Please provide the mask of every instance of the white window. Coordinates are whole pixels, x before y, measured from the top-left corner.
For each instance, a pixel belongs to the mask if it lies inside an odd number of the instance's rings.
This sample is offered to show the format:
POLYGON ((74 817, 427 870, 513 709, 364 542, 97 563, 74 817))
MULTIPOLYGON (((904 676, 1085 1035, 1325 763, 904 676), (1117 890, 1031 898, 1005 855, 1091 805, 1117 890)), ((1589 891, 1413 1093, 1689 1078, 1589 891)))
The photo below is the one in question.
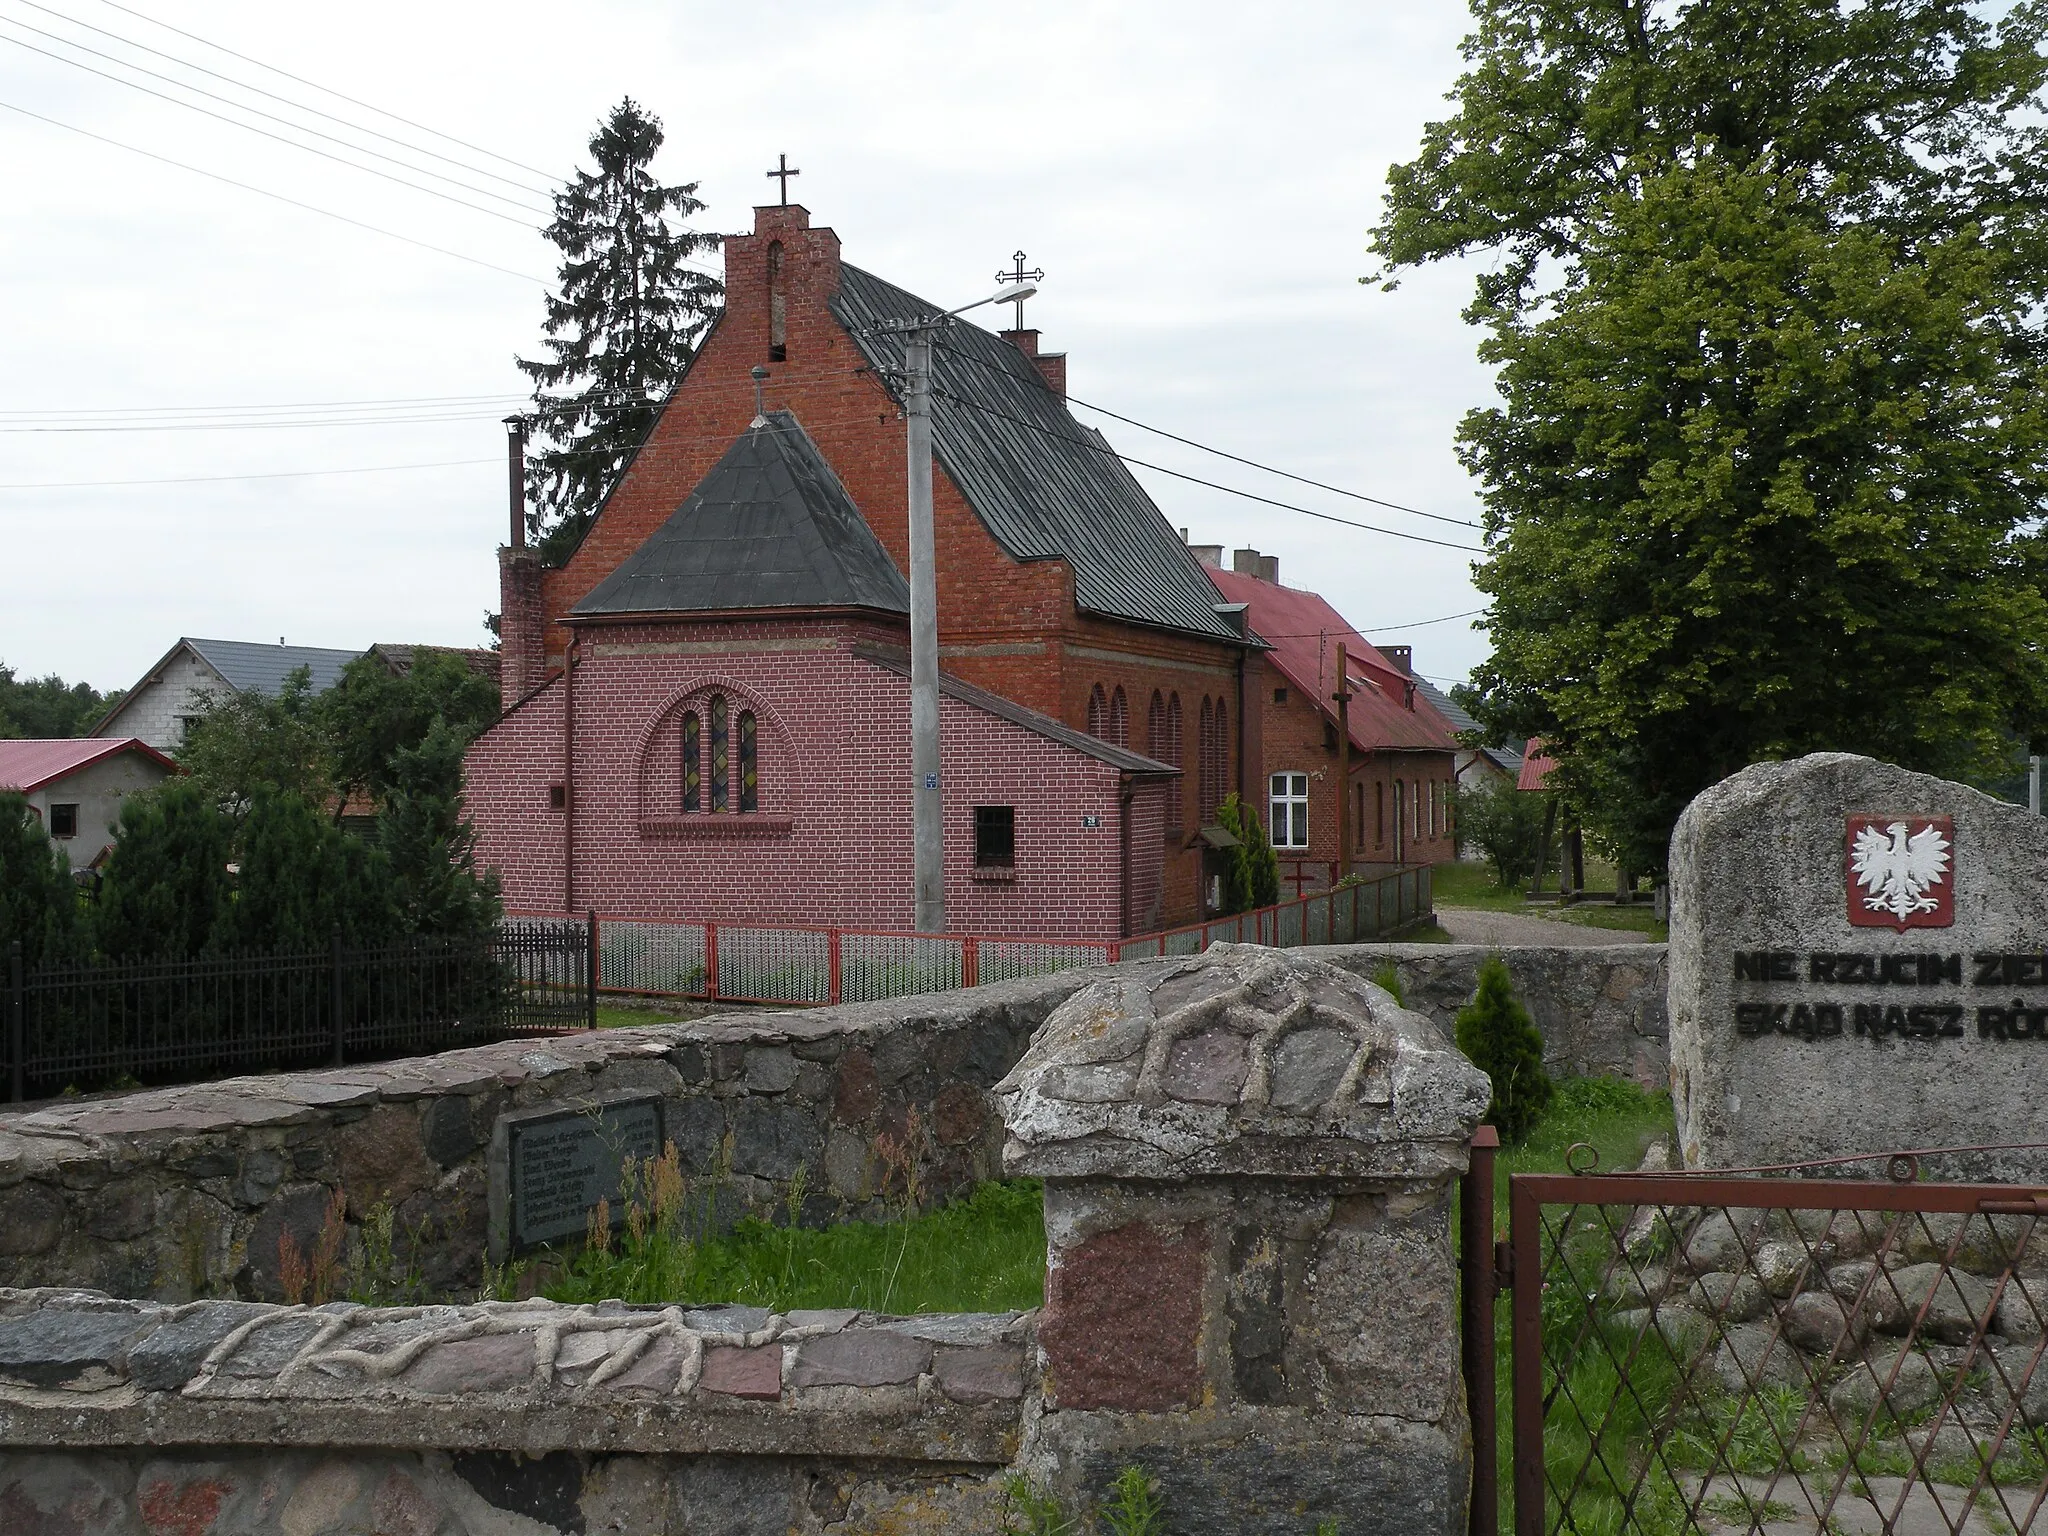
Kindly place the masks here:
POLYGON ((1275 773, 1270 776, 1270 818, 1271 842, 1275 848, 1306 848, 1309 843, 1308 820, 1308 775, 1304 773, 1275 773))

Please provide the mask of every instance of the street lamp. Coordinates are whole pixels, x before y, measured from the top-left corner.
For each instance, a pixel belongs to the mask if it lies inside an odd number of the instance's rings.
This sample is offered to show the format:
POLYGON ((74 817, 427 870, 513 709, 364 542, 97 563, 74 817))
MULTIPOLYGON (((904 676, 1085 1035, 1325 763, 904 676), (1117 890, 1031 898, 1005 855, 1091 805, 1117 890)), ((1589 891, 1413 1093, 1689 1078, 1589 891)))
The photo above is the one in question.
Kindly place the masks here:
POLYGON ((955 317, 981 305, 1030 298, 1038 289, 1029 284, 1002 290, 940 315, 893 326, 905 337, 910 571, 911 711, 914 827, 914 929, 925 934, 945 931, 937 615, 933 502, 931 411, 932 348, 935 335, 955 317))

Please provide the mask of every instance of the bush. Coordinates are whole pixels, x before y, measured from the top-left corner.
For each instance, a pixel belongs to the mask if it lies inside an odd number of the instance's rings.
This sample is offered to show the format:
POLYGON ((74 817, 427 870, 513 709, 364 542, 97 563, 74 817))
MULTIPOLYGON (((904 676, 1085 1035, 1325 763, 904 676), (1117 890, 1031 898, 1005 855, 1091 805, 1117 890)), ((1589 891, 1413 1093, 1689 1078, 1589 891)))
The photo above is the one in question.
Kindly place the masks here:
POLYGON ((232 894, 233 827, 209 792, 191 778, 180 778, 124 801, 94 913, 99 950, 113 961, 193 957, 209 947, 232 894))
POLYGON ((1456 1042, 1460 1050, 1489 1076, 1493 1094, 1484 1120, 1497 1128, 1504 1143, 1515 1144, 1526 1138, 1552 1100, 1554 1088, 1542 1065, 1542 1039, 1525 1006, 1515 997, 1510 973, 1499 956, 1491 956, 1481 965, 1475 997, 1456 1017, 1456 1042))
POLYGON ((1475 789, 1458 788, 1454 793, 1455 822, 1461 846, 1477 847, 1494 871, 1497 881, 1505 889, 1517 886, 1533 875, 1540 849, 1546 804, 1544 794, 1521 791, 1502 781, 1493 781, 1475 789))
POLYGON ((17 939, 21 944, 26 968, 73 958, 79 941, 78 896, 64 852, 55 847, 24 796, 12 792, 0 794, 0 974, 4 974, 6 946, 17 939))
POLYGON ((1227 915, 1276 904, 1279 898, 1278 860, 1259 817, 1234 794, 1226 797, 1218 808, 1218 825, 1238 839, 1239 846, 1232 851, 1224 879, 1223 912, 1227 915))

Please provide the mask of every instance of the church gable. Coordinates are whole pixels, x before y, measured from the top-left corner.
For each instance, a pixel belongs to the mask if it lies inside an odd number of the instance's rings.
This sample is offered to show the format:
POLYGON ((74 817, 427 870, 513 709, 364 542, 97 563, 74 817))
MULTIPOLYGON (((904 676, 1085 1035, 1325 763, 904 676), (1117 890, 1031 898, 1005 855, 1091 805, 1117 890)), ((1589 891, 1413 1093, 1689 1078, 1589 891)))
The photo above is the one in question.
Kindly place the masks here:
POLYGON ((859 607, 907 613, 908 587, 849 495, 794 416, 780 410, 755 419, 670 518, 574 607, 572 617, 723 611, 754 608, 803 609, 859 607))

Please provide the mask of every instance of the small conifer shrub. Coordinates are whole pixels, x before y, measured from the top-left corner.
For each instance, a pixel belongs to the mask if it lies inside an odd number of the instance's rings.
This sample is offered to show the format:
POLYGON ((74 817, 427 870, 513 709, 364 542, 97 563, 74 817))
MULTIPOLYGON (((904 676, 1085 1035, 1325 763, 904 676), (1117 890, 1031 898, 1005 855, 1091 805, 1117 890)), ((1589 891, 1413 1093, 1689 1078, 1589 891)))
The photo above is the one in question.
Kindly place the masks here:
POLYGON ((1525 1139, 1550 1103, 1555 1089, 1542 1065, 1542 1038, 1525 1006, 1514 994, 1512 979, 1503 961, 1495 954, 1481 964, 1475 997, 1456 1017, 1456 1042, 1460 1050, 1489 1076, 1493 1090, 1485 1121, 1496 1127, 1504 1143, 1515 1144, 1525 1139))

